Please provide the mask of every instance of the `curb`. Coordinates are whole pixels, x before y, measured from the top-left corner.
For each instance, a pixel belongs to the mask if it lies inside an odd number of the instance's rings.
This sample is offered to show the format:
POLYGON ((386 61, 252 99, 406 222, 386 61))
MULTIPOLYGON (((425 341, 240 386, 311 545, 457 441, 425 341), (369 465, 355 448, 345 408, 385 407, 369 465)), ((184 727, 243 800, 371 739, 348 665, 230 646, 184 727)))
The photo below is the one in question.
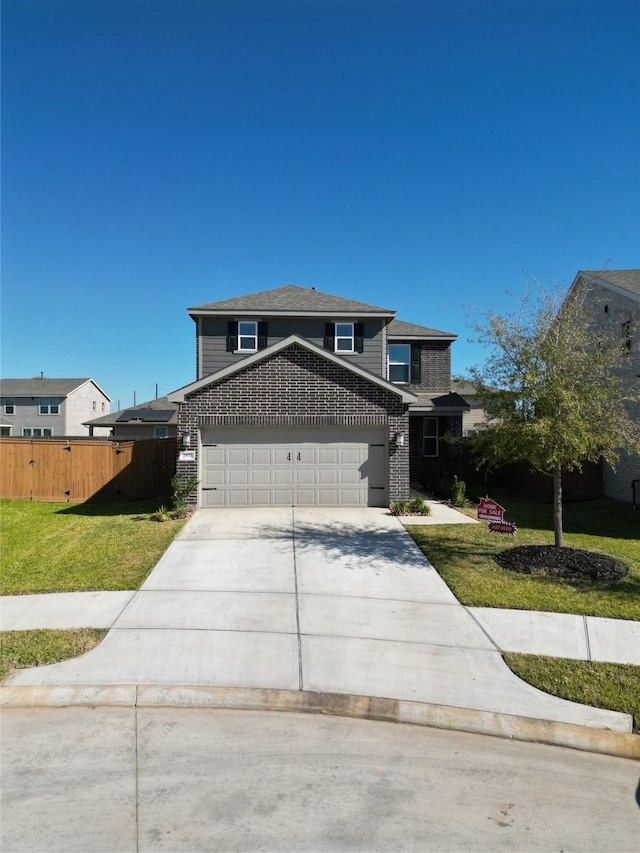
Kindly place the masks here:
POLYGON ((635 734, 534 718, 433 704, 358 695, 272 689, 134 685, 110 686, 44 686, 4 687, 0 689, 0 706, 4 708, 87 706, 167 707, 312 713, 406 724, 452 730, 565 747, 631 759, 640 759, 640 737, 635 734))

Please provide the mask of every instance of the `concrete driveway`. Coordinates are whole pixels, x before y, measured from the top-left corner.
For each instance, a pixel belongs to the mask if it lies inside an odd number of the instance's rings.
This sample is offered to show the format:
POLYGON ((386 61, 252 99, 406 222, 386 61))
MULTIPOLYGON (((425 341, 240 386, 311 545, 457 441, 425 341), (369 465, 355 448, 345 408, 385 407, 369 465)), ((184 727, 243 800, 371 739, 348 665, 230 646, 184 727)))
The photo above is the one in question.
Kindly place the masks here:
MULTIPOLYGON (((237 688, 268 691, 303 691, 305 695, 336 694, 443 706, 449 715, 459 708, 485 713, 485 719, 505 715, 620 732, 630 732, 630 717, 556 699, 522 682, 504 665, 499 651, 470 611, 461 606, 396 518, 383 509, 285 508, 199 510, 188 522, 138 592, 128 600, 102 644, 83 657, 58 664, 16 672, 7 686, 66 687, 133 685, 137 688, 237 688)), ((162 694, 155 690, 155 703, 162 704, 162 694)))

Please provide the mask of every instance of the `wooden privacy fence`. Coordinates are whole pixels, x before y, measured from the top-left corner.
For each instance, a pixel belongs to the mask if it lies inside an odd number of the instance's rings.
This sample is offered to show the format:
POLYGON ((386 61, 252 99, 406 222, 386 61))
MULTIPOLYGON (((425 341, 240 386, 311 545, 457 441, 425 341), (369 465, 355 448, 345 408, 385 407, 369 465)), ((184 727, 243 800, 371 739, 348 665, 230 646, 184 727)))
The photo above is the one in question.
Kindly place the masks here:
POLYGON ((22 500, 45 501, 66 501, 76 503, 126 501, 171 494, 170 480, 176 473, 177 440, 173 438, 114 441, 110 440, 0 438, 0 497, 22 500))

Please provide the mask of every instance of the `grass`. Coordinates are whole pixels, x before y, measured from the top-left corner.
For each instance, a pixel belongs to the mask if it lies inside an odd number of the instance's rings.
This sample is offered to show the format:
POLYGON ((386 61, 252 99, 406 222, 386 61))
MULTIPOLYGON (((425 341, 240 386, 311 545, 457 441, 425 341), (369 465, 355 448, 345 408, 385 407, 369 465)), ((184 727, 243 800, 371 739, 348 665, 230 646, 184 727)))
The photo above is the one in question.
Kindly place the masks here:
POLYGON ((10 631, 0 633, 0 683, 15 669, 50 664, 81 655, 93 648, 99 643, 107 632, 103 629, 81 628, 83 629, 10 631))
POLYGON ((98 590, 132 590, 138 588, 184 524, 184 520, 174 520, 161 523, 151 520, 151 516, 157 509, 157 501, 141 501, 117 504, 93 504, 43 503, 0 500, 2 566, 0 594, 9 595, 98 590))
POLYGON ((561 659, 548 657, 508 653, 504 655, 505 661, 515 674, 532 685, 550 694, 572 701, 629 714, 634 717, 634 732, 640 733, 640 667, 620 664, 561 659))
MULTIPOLYGON (((514 573, 500 567, 493 558, 501 550, 523 544, 540 545, 553 544, 552 510, 549 505, 529 501, 514 493, 493 489, 490 496, 506 507, 505 520, 518 524, 517 535, 512 538, 489 532, 485 523, 474 525, 438 525, 407 528, 410 534, 460 601, 465 605, 559 612, 636 620, 640 620, 640 513, 629 506, 605 499, 565 505, 564 518, 565 542, 567 546, 609 554, 627 564, 630 572, 620 581, 599 583, 514 573)), ((466 512, 475 517, 474 509, 466 512)))

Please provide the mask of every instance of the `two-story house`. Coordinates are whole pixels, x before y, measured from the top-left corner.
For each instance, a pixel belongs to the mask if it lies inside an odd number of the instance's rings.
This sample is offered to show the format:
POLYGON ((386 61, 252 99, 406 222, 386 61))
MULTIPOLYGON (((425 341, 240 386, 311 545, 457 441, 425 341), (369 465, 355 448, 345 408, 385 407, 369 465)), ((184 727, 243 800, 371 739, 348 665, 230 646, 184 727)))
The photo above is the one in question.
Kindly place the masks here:
POLYGON ((196 381, 167 396, 170 402, 178 403, 178 472, 184 480, 194 476, 198 478, 197 505, 203 507, 269 505, 324 505, 383 506, 409 495, 412 470, 425 471, 440 458, 442 434, 461 435, 462 412, 467 405, 450 387, 450 346, 457 336, 395 319, 395 311, 292 285, 188 308, 196 328, 196 381))
MULTIPOLYGON (((624 377, 625 386, 632 392, 637 393, 640 387, 640 269, 623 270, 579 271, 572 284, 567 298, 582 297, 593 328, 595 341, 599 330, 620 337, 624 343, 625 355, 619 369, 624 377)), ((603 491, 605 496, 631 502, 635 491, 636 501, 640 504, 640 455, 623 453, 615 470, 605 464, 603 470, 603 491)), ((640 403, 627 400, 625 404, 632 419, 640 424, 640 403)))
MULTIPOLYGON (((92 378, 48 378, 42 376, 29 379, 0 379, 0 412, 2 416, 2 435, 16 437, 65 437, 88 436, 90 431, 84 423, 88 418, 108 413, 111 400, 92 378)), ((110 430, 106 429, 95 433, 107 435, 110 430)))

